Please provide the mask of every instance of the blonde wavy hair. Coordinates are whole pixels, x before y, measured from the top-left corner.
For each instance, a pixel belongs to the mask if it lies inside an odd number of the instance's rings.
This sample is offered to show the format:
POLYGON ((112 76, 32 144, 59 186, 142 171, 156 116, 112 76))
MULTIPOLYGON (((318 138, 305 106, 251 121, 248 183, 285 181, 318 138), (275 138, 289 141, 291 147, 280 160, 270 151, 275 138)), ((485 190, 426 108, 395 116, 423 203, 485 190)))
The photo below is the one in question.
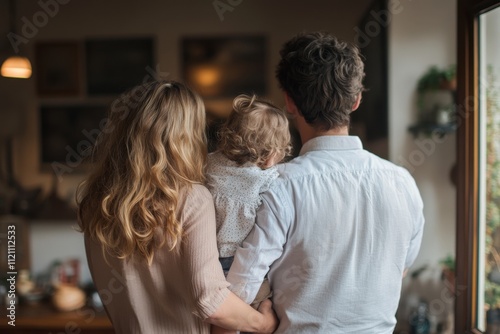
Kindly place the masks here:
POLYGON ((77 193, 78 213, 80 230, 92 239, 100 243, 105 253, 123 259, 138 253, 151 264, 156 250, 167 244, 170 250, 178 249, 182 235, 182 225, 176 212, 180 191, 196 183, 204 183, 204 168, 206 160, 205 111, 201 98, 183 84, 172 81, 154 81, 137 87, 125 94, 113 105, 109 114, 106 126, 101 133, 93 149, 92 156, 95 166, 91 175, 78 186, 77 193))
POLYGON ((226 157, 240 165, 251 162, 263 169, 268 159, 275 156, 277 161, 281 161, 284 157, 290 155, 291 151, 289 124, 285 111, 280 109, 268 102, 257 98, 257 96, 240 95, 233 100, 233 110, 219 132, 218 150, 222 152, 226 157))

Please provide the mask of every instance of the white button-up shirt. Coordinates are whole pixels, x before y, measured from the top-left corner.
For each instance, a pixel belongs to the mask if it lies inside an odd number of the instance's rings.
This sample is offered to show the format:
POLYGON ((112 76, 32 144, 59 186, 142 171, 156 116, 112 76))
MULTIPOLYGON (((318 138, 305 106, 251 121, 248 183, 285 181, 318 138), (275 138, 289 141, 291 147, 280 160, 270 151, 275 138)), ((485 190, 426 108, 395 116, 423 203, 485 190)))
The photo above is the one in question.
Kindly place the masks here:
POLYGON ((280 176, 262 196, 263 202, 258 211, 256 224, 235 256, 235 260, 227 277, 233 291, 248 303, 253 300, 267 273, 274 292, 273 306, 280 320, 277 333, 392 333, 396 323, 395 314, 397 310, 404 270, 413 263, 420 247, 424 223, 422 200, 413 178, 406 170, 363 150, 360 138, 352 136, 325 136, 312 139, 305 143, 298 157, 279 167, 280 176))

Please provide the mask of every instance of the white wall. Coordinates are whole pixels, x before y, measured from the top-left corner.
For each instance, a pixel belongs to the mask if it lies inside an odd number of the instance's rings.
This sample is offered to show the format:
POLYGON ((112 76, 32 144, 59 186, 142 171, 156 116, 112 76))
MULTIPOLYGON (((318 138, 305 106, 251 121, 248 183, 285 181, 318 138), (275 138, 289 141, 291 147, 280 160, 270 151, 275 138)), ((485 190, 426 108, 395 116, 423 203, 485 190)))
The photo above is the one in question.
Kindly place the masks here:
POLYGON ((389 31, 389 145, 390 159, 394 162, 408 167, 416 180, 424 202, 424 213, 426 222, 422 248, 414 266, 416 268, 424 264, 433 265, 448 255, 455 255, 455 229, 456 189, 450 180, 450 171, 456 160, 455 144, 457 140, 454 133, 442 139, 435 137, 428 138, 424 137, 413 138, 406 128, 417 121, 416 86, 418 79, 433 65, 444 67, 456 63, 456 0, 421 0, 417 1, 401 0, 402 11, 394 16, 389 31))
MULTIPOLYGON (((153 35, 157 37, 157 58, 161 71, 170 72, 170 78, 180 79, 180 37, 191 35, 226 35, 262 33, 268 37, 268 75, 269 97, 279 105, 283 105, 282 96, 274 78, 274 68, 279 59, 279 50, 284 41, 302 30, 327 30, 346 40, 354 41, 354 28, 371 0, 356 0, 345 2, 325 0, 295 1, 270 1, 262 0, 242 1, 233 11, 224 13, 224 21, 220 20, 210 0, 189 0, 185 1, 163 0, 136 1, 130 0, 71 0, 57 0, 69 3, 58 7, 58 13, 47 22, 24 48, 33 59, 33 46, 37 41, 64 40, 82 41, 87 38, 153 35)), ((37 108, 41 101, 36 95, 35 78, 28 80, 14 80, 0 77, 0 100, 16 107, 8 110, 0 108, 0 117, 22 116, 24 126, 14 142, 15 160, 15 175, 25 187, 43 186, 46 191, 50 188, 51 174, 40 172, 39 160, 37 108)), ((37 272, 46 268, 53 260, 77 257, 86 265, 81 235, 73 230, 71 224, 43 222, 33 222, 31 231, 33 272, 37 272)), ((19 32, 24 24, 20 18, 25 16, 30 22, 42 10, 37 1, 27 0, 18 0, 18 22, 19 32)), ((64 198, 71 197, 82 175, 67 175, 58 186, 59 195, 64 198)), ((7 0, 0 0, 0 18, 4 17, 7 0)), ((0 32, 9 30, 7 20, 1 20, 0 32)), ((83 101, 84 97, 63 99, 68 102, 83 101)), ((84 268, 84 280, 88 279, 88 270, 84 268)))
POLYGON ((76 231, 77 226, 74 222, 68 221, 60 222, 38 222, 30 224, 31 252, 32 272, 37 273, 44 272, 56 260, 62 260, 76 258, 80 260, 81 266, 81 281, 84 282, 90 280, 90 273, 86 261, 83 238, 81 238, 80 233, 76 231))
POLYGON ((423 198, 426 223, 420 252, 412 269, 417 269, 424 265, 430 266, 416 279, 412 280, 411 276, 405 278, 398 316, 398 328, 403 333, 408 330, 408 319, 421 298, 430 304, 430 319, 434 330, 440 321, 450 326, 446 333, 453 333, 453 299, 449 289, 441 279, 441 270, 439 261, 450 255, 455 256, 456 190, 450 179, 450 171, 456 160, 456 137, 454 133, 443 138, 433 137, 425 137, 413 138, 407 129, 417 121, 416 87, 418 79, 433 65, 444 67, 456 63, 456 0, 421 0, 417 1, 405 0, 392 0, 400 3, 403 8, 399 14, 394 15, 389 31, 389 153, 392 161, 408 168, 414 177, 423 198))

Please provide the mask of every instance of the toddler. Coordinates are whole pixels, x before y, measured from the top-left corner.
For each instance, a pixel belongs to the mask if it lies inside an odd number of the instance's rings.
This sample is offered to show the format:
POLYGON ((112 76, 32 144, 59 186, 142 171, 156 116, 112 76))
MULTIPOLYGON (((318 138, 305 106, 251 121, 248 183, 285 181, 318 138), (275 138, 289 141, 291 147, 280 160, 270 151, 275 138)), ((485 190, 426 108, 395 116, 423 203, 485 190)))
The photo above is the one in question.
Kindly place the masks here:
MULTIPOLYGON (((208 155, 207 176, 207 186, 213 196, 216 210, 217 234, 217 242, 221 264, 226 275, 233 261, 234 254, 251 230, 254 225, 257 210, 261 202, 260 194, 268 189, 272 181, 278 177, 278 171, 275 165, 291 152, 290 135, 286 113, 269 103, 259 99, 255 96, 241 95, 234 99, 233 106, 233 111, 219 132, 217 151, 208 155)), ((267 277, 252 305, 255 309, 264 300, 270 297, 271 293, 267 277)))

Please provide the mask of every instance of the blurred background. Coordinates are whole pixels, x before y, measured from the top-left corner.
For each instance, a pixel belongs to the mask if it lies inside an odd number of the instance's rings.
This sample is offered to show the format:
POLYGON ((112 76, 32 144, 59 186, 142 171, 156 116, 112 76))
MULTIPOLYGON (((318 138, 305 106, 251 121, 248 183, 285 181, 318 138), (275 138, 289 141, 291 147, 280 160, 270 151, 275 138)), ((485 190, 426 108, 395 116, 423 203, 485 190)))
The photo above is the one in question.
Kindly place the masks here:
MULTIPOLYGON (((365 92, 361 108, 353 114, 351 133, 360 136, 366 149, 408 169, 416 180, 424 201, 426 226, 420 255, 404 282, 397 332, 409 332, 413 318, 424 312, 430 323, 430 332, 452 332, 453 313, 453 272, 454 268, 456 191, 453 182, 453 167, 455 163, 455 125, 451 108, 455 97, 454 86, 441 86, 431 94, 427 93, 434 82, 445 78, 452 83, 456 58, 456 0, 450 0, 365 0, 339 1, 324 0, 296 1, 190 0, 184 1, 158 0, 137 1, 129 0, 40 0, 0 0, 0 59, 2 63, 14 56, 21 57, 9 70, 19 76, 28 76, 25 61, 29 61, 31 72, 28 78, 13 78, 2 71, 0 83, 0 208, 2 227, 0 242, 3 252, 6 247, 6 225, 17 225, 17 270, 24 269, 25 295, 19 299, 31 307, 48 299, 60 310, 77 309, 79 294, 73 291, 73 304, 58 303, 54 290, 46 287, 60 281, 84 288, 87 295, 86 304, 99 310, 99 301, 92 302, 92 288, 81 234, 77 232, 74 199, 75 190, 90 168, 83 160, 85 150, 97 136, 107 109, 124 90, 156 76, 187 82, 202 95, 206 105, 211 134, 231 110, 232 98, 241 93, 257 93, 281 107, 285 102, 274 75, 282 44, 300 31, 327 31, 346 41, 358 44, 365 58, 366 68, 365 92)), ((7 273, 5 260, 0 277, 7 273)))

